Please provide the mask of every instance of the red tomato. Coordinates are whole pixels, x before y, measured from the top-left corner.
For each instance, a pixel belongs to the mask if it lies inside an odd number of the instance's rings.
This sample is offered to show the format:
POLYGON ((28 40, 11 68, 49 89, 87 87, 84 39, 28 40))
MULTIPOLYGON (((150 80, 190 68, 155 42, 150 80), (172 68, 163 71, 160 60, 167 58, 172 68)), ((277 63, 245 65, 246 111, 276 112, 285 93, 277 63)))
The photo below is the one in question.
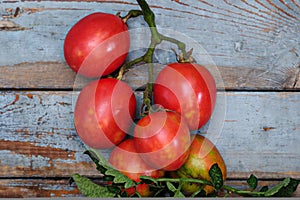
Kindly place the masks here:
POLYGON ((169 171, 178 169, 185 161, 188 155, 188 151, 190 142, 190 133, 187 125, 180 115, 174 112, 155 112, 146 116, 139 120, 134 130, 134 139, 136 147, 142 158, 147 164, 157 169, 161 169, 169 171))
POLYGON ((213 112, 216 100, 216 85, 213 77, 209 71, 205 67, 192 63, 172 63, 163 68, 158 75, 154 84, 154 102, 161 105, 167 109, 173 110, 181 114, 185 119, 189 126, 190 130, 197 130, 207 123, 213 112))
MULTIPOLYGON (((141 158, 135 147, 133 139, 127 139, 114 148, 109 157, 109 162, 118 170, 124 174, 129 178, 136 182, 140 182, 140 176, 144 175, 149 176, 155 178, 164 177, 164 171, 154 169, 145 164, 145 163, 141 158)), ((151 192, 148 184, 140 184, 136 186, 136 190, 140 193, 141 196, 145 197, 154 195, 152 190, 151 192)), ((130 188, 125 190, 131 197, 135 192, 135 188, 130 188)))
POLYGON ((70 68, 82 75, 89 77, 101 77, 110 74, 122 65, 126 58, 129 50, 130 42, 130 38, 127 25, 118 16, 111 14, 97 12, 99 13, 94 13, 87 16, 78 21, 69 31, 66 36, 64 43, 64 53, 65 59, 70 68))
MULTIPOLYGON (((224 182, 225 181, 227 174, 226 166, 224 161, 220 153, 214 144, 207 138, 200 135, 196 135, 192 137, 192 142, 190 146, 190 153, 188 158, 185 163, 181 168, 174 172, 172 172, 173 177, 180 178, 198 178, 210 181, 209 171, 213 164, 217 163, 222 172, 224 182)), ((187 183, 182 185, 182 190, 186 195, 190 195, 202 188, 208 194, 212 193, 215 189, 211 186, 207 185, 203 187, 203 185, 195 183, 187 183)))
POLYGON ((125 82, 110 78, 98 80, 93 81, 83 88, 78 97, 75 108, 74 115, 75 128, 82 141, 90 147, 99 149, 112 147, 122 141, 126 135, 126 133, 133 123, 133 119, 135 114, 136 104, 135 96, 132 90, 125 82))

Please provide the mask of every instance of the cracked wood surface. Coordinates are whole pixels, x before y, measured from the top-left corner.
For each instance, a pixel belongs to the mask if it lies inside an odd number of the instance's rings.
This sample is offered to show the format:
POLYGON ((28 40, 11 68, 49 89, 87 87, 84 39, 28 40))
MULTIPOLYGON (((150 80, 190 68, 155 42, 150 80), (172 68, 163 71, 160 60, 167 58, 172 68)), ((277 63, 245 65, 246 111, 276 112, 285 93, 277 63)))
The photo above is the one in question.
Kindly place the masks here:
MULTIPOLYGON (((254 0, 244 1, 216 0, 147 0, 157 17, 156 21, 160 31, 179 38, 187 43, 188 48, 193 48, 197 61, 209 68, 216 78, 219 94, 219 112, 223 112, 221 125, 214 130, 221 130, 220 134, 206 134, 214 141, 221 152, 228 166, 230 184, 241 187, 252 172, 263 180, 262 184, 268 184, 275 180, 289 176, 300 179, 299 159, 300 125, 300 37, 300 2, 296 0, 254 0), (222 104, 226 109, 222 111, 222 104)), ((62 0, 46 1, 24 0, 3 0, 0 4, 0 166, 0 197, 66 197, 81 196, 76 188, 67 184, 68 177, 75 172, 95 178, 99 176, 89 158, 82 153, 85 148, 76 134, 73 125, 73 105, 78 94, 78 90, 91 80, 76 75, 64 63, 62 47, 65 34, 72 24, 83 16, 96 11, 126 14, 128 10, 139 8, 135 0, 62 0)), ((132 46, 128 59, 141 55, 147 45, 144 39, 150 36, 145 23, 141 17, 134 20, 129 20, 128 25, 131 30, 132 46), (135 29, 142 27, 146 29, 135 29)), ((141 88, 146 82, 146 67, 138 66, 126 73, 124 78, 134 89, 141 88)), ((173 46, 162 43, 155 53, 155 61, 162 63, 176 61, 172 50, 173 46)), ((213 119, 201 132, 209 132, 215 123, 213 119)), ((294 196, 300 197, 299 187, 294 196)), ((158 73, 162 66, 157 66, 155 73, 158 73)), ((109 156, 109 151, 103 151, 104 155, 109 156)), ((141 99, 141 94, 137 91, 137 97, 141 99)), ((213 117, 218 120, 218 114, 213 117)))

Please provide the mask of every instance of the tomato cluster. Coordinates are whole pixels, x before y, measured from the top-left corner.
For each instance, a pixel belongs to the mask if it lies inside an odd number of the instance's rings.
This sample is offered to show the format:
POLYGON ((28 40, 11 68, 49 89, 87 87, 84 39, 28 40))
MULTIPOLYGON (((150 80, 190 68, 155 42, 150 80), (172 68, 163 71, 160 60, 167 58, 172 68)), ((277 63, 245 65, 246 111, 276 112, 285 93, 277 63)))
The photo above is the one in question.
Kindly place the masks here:
MULTIPOLYGON (((226 179, 226 167, 220 154, 214 145, 203 136, 190 134, 191 131, 199 129, 209 121, 213 112, 216 102, 216 86, 213 76, 205 67, 195 63, 170 63, 162 69, 155 80, 153 90, 153 103, 160 105, 163 109, 151 112, 140 119, 136 119, 136 110, 137 102, 134 92, 126 82, 112 78, 103 77, 119 69, 124 62, 129 52, 130 40, 127 25, 120 17, 105 13, 93 13, 80 20, 69 30, 64 43, 64 54, 66 62, 76 73, 88 77, 98 78, 85 86, 80 93, 76 102, 74 114, 74 122, 77 133, 83 142, 90 147, 97 149, 113 148, 109 160, 114 167, 136 182, 140 181, 139 176, 144 175, 155 177, 161 177, 170 174, 175 177, 189 177, 209 179, 208 170, 214 163, 218 163, 226 179), (138 120, 135 125, 134 120, 138 120)), ((151 196, 151 192, 149 186, 140 183, 136 189, 143 196, 151 196)), ((187 195, 202 187, 201 185, 184 185, 183 190, 187 195)), ((207 193, 211 192, 211 188, 204 188, 207 193)), ((127 190, 128 194, 132 194, 136 191, 127 190)))

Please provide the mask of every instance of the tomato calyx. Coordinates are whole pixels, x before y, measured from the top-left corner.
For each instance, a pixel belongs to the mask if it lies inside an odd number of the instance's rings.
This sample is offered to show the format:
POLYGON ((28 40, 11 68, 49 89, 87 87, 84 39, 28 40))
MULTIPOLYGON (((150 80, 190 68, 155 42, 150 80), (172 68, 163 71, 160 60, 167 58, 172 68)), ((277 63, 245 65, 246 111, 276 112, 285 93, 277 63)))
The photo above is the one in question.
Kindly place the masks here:
POLYGON ((192 55, 193 51, 193 48, 191 48, 188 52, 187 51, 185 55, 183 52, 180 52, 179 56, 178 54, 174 49, 170 49, 174 52, 177 62, 180 63, 197 63, 195 59, 192 55))

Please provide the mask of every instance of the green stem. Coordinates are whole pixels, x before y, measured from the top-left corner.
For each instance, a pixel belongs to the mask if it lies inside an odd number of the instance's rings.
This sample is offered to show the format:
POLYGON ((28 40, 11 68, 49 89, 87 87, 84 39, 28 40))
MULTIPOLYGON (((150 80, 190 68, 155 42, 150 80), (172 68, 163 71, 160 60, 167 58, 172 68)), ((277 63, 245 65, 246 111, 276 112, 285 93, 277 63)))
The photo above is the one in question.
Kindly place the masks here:
POLYGON ((152 42, 156 43, 154 44, 159 44, 161 41, 160 35, 158 31, 157 30, 155 20, 155 14, 154 14, 145 0, 137 0, 138 3, 141 8, 143 13, 144 19, 148 25, 150 29, 152 37, 152 42))
POLYGON ((148 81, 145 93, 144 94, 144 100, 143 104, 147 107, 146 112, 151 111, 152 96, 153 90, 154 75, 153 74, 153 57, 154 51, 157 45, 161 43, 161 40, 159 32, 157 30, 155 22, 155 16, 154 14, 145 0, 137 0, 138 3, 142 10, 144 18, 150 29, 151 33, 151 42, 149 47, 147 51, 143 57, 145 62, 148 63, 148 81))
POLYGON ((153 178, 145 176, 141 176, 141 178, 146 178, 144 179, 152 180, 154 182, 173 182, 177 183, 182 182, 197 183, 205 185, 211 185, 213 184, 209 181, 200 179, 188 178, 153 178))
POLYGON ((118 73, 118 77, 117 75, 116 79, 121 80, 126 71, 132 66, 139 63, 143 61, 145 59, 142 57, 138 57, 140 58, 137 58, 123 65, 122 66, 119 71, 118 73))
POLYGON ((161 41, 162 40, 167 41, 173 43, 177 45, 178 49, 182 52, 184 59, 188 59, 188 56, 186 51, 186 47, 185 43, 182 42, 174 38, 173 38, 166 36, 160 34, 161 41))
POLYGON ((241 190, 231 187, 232 186, 223 185, 223 187, 222 188, 228 191, 232 192, 241 196, 246 196, 257 197, 261 197, 265 196, 265 192, 251 191, 245 190, 241 190))
POLYGON ((126 22, 130 17, 135 17, 143 15, 145 21, 148 25, 151 32, 151 42, 145 54, 139 58, 136 59, 122 66, 117 77, 120 80, 127 69, 138 63, 143 62, 148 63, 148 81, 146 89, 144 95, 143 108, 145 105, 147 111, 151 111, 152 96, 153 90, 154 75, 153 74, 153 57, 156 46, 160 44, 164 40, 176 44, 178 48, 182 53, 184 58, 187 58, 186 45, 182 42, 173 38, 163 35, 159 33, 156 27, 155 19, 155 15, 150 8, 146 1, 147 0, 137 0, 141 10, 131 10, 122 20, 126 22))
MULTIPOLYGON (((141 176, 142 180, 143 178, 149 180, 150 180, 157 183, 158 182, 169 182, 178 183, 182 182, 193 183, 198 183, 204 185, 208 185, 212 186, 212 183, 209 181, 200 179, 190 178, 153 178, 146 176, 141 176)), ((241 190, 231 187, 232 186, 223 185, 222 188, 230 192, 237 194, 241 196, 262 197, 264 196, 265 192, 251 191, 245 190, 241 190)))
POLYGON ((137 17, 144 14, 143 13, 141 10, 130 10, 126 16, 122 17, 123 22, 125 23, 129 20, 128 19, 135 17, 137 17))
POLYGON ((155 20, 155 16, 154 14, 145 0, 137 0, 138 3, 142 10, 144 17, 145 21, 148 23, 149 27, 156 27, 155 20))

